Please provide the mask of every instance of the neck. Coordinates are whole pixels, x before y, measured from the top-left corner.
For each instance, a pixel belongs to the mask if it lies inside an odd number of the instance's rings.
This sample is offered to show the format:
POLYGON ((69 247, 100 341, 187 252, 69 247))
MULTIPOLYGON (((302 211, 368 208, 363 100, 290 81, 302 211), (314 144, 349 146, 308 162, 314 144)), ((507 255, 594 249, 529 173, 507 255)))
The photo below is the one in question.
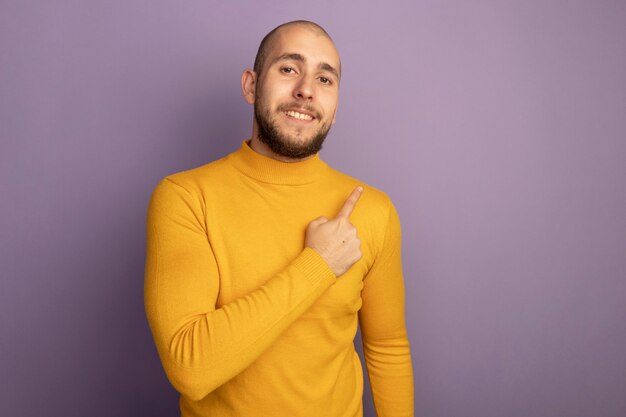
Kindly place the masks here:
POLYGON ((251 146, 252 139, 244 139, 239 151, 235 152, 229 156, 231 163, 239 170, 248 176, 257 180, 267 183, 286 185, 295 185, 308 184, 319 180, 329 172, 328 166, 319 157, 319 153, 309 158, 287 163, 264 155, 254 150, 251 146))

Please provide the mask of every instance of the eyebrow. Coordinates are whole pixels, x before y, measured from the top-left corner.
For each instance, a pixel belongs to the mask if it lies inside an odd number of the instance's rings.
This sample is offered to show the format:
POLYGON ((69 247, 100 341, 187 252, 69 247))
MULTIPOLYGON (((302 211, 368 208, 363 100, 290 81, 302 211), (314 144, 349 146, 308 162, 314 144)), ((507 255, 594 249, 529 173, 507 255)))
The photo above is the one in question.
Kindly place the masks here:
MULTIPOLYGON (((279 61, 288 60, 292 60, 299 61, 305 63, 307 59, 302 55, 298 53, 286 53, 277 57, 272 61, 271 65, 272 65, 279 61)), ((325 62, 323 62, 318 65, 318 68, 325 70, 334 74, 337 79, 341 79, 338 72, 333 66, 325 62)))

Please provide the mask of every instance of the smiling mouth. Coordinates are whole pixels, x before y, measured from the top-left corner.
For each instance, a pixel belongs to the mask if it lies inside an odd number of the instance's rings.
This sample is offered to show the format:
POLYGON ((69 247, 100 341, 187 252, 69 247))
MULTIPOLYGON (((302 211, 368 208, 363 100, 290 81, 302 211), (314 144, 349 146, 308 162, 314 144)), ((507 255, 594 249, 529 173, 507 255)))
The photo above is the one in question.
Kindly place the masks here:
POLYGON ((314 119, 314 117, 310 115, 304 113, 300 113, 296 111, 291 110, 287 110, 289 111, 282 112, 289 117, 300 120, 306 121, 310 121, 314 119))

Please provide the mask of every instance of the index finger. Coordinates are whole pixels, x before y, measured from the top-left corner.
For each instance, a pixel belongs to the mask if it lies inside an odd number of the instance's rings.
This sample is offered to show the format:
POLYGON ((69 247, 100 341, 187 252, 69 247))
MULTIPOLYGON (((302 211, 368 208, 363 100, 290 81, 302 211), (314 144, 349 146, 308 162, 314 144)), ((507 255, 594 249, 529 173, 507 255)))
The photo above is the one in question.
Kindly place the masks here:
POLYGON ((363 190, 364 189, 360 186, 354 189, 338 213, 336 218, 349 218, 349 217, 357 203, 363 190))

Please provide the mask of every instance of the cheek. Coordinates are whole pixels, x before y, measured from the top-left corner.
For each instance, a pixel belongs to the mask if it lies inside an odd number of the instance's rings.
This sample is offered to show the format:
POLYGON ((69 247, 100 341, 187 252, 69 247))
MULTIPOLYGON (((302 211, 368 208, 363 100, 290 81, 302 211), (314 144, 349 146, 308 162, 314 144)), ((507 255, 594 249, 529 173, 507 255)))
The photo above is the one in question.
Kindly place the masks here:
POLYGON ((260 98, 263 103, 264 107, 275 109, 276 107, 285 102, 284 93, 278 88, 274 88, 276 89, 271 89, 262 91, 260 98))
POLYGON ((337 109, 337 101, 334 99, 329 99, 328 101, 324 103, 324 111, 326 116, 332 121, 335 117, 337 109))

